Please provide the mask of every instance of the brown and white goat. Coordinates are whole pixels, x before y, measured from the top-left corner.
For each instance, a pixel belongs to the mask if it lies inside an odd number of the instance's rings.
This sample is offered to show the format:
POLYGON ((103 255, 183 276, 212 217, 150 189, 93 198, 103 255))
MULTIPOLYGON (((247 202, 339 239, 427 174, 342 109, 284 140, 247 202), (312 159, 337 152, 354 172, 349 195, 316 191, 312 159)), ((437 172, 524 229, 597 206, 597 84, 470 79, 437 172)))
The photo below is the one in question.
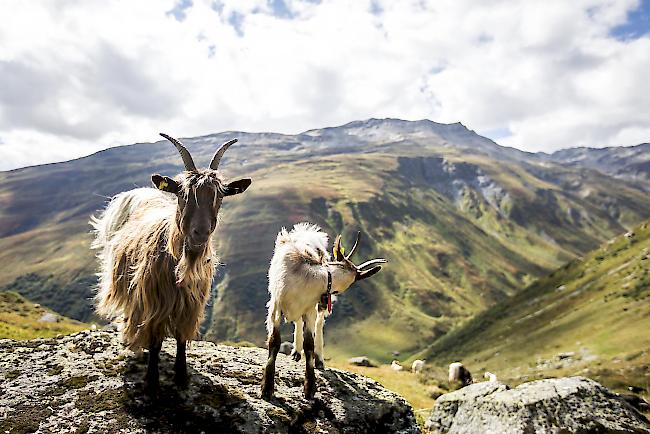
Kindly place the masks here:
POLYGON ((96 311, 108 319, 122 318, 124 343, 133 350, 149 349, 149 357, 145 384, 149 391, 156 391, 159 381, 158 366, 160 349, 164 338, 172 335, 176 340, 175 380, 180 386, 187 383, 186 348, 187 342, 196 338, 210 291, 217 261, 211 241, 217 222, 217 216, 224 197, 244 192, 252 182, 249 178, 226 183, 217 170, 223 154, 236 140, 226 141, 215 154, 208 169, 198 169, 190 154, 180 141, 164 134, 160 134, 175 145, 184 162, 185 170, 174 179, 156 174, 151 177, 155 188, 139 188, 116 195, 98 218, 93 217, 91 223, 95 230, 95 240, 91 246, 97 250, 101 265, 96 311))
POLYGON ((356 266, 350 259, 357 247, 359 238, 347 256, 344 255, 340 234, 336 239, 333 250, 335 260, 331 261, 327 252, 328 236, 318 226, 307 223, 299 223, 289 232, 283 228, 276 238, 275 249, 268 274, 270 299, 268 303, 267 327, 269 356, 264 372, 261 390, 262 399, 270 400, 274 391, 275 361, 281 345, 280 324, 282 317, 295 323, 302 321, 304 328, 303 336, 306 370, 304 393, 307 399, 313 398, 315 393, 315 372, 314 335, 319 308, 319 303, 331 306, 331 295, 344 292, 355 282, 371 276, 382 269, 378 264, 385 263, 386 259, 375 259, 356 266))

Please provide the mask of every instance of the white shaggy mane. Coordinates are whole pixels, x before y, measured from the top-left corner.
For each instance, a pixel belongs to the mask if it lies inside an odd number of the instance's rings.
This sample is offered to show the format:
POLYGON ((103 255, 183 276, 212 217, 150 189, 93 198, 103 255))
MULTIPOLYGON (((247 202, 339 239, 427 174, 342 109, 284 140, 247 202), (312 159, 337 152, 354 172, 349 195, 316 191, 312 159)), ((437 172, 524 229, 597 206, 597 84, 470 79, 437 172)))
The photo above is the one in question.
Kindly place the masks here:
POLYGON ((284 228, 279 232, 276 241, 276 249, 284 244, 289 244, 297 251, 308 257, 314 262, 322 263, 323 259, 329 260, 329 255, 327 252, 329 239, 327 234, 317 225, 304 222, 294 225, 293 229, 289 232, 284 228))

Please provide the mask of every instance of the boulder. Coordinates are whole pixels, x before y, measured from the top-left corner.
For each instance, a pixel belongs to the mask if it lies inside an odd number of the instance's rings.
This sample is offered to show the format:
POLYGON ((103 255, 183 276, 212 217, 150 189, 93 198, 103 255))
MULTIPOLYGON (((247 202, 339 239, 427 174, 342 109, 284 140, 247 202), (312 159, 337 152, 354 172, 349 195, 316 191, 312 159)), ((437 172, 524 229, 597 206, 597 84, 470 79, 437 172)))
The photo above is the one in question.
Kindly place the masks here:
POLYGON ((454 392, 446 394, 438 398, 430 416, 425 423, 426 427, 440 433, 558 433, 562 432, 575 433, 650 433, 650 425, 647 419, 618 396, 595 381, 582 377, 539 380, 523 384, 513 389, 501 383, 489 382, 476 383, 454 392))
POLYGON ((350 358, 348 361, 349 364, 357 366, 370 367, 374 366, 370 361, 367 356, 358 356, 356 357, 350 358))
POLYGON ((280 349, 279 352, 286 355, 290 355, 293 350, 293 343, 291 342, 284 342, 280 345, 280 349))
POLYGON ((366 377, 334 369, 316 371, 318 392, 314 401, 303 399, 304 363, 297 363, 283 354, 278 355, 276 375, 276 396, 270 403, 260 399, 260 383, 268 352, 260 348, 230 347, 202 341, 192 342, 187 355, 190 383, 186 389, 179 389, 172 383, 175 342, 166 340, 161 353, 160 370, 161 385, 158 400, 151 400, 144 395, 142 382, 146 363, 122 347, 117 332, 96 330, 56 338, 25 341, 0 340, 0 432, 125 432, 129 433, 206 432, 250 433, 273 432, 338 432, 342 433, 383 432, 417 433, 418 428, 412 409, 403 398, 366 377))

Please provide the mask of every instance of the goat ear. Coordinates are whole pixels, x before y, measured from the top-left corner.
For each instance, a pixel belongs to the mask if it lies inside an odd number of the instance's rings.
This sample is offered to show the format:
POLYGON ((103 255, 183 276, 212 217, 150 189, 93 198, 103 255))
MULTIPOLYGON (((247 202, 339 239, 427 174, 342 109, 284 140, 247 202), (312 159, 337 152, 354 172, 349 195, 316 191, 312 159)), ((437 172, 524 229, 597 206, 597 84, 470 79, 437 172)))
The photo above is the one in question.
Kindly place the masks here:
POLYGON ((158 174, 154 174, 151 178, 153 183, 156 188, 163 191, 172 193, 177 194, 179 190, 179 186, 178 183, 169 177, 165 176, 162 176, 158 174))
POLYGON ((380 271, 382 267, 381 266, 377 266, 368 270, 357 272, 356 278, 356 282, 357 281, 370 277, 380 271))
POLYGON ((224 196, 228 196, 242 193, 252 184, 252 180, 248 178, 238 180, 234 181, 224 186, 224 196))

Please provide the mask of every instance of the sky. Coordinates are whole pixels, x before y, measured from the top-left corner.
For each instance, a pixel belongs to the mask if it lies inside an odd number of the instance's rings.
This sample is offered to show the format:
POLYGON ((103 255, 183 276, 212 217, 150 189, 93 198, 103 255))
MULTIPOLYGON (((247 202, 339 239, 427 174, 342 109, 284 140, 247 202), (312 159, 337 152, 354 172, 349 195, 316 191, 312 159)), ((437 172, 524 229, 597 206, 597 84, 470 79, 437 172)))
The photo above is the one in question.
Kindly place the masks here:
POLYGON ((149 0, 127 1, 91 0, 0 0, 0 170, 75 158, 112 146, 158 140, 160 130, 182 138, 229 130, 292 133, 370 118, 430 119, 442 123, 459 122, 501 144, 531 151, 550 151, 573 146, 624 146, 650 142, 650 0, 557 0, 503 1, 431 0, 149 0))

